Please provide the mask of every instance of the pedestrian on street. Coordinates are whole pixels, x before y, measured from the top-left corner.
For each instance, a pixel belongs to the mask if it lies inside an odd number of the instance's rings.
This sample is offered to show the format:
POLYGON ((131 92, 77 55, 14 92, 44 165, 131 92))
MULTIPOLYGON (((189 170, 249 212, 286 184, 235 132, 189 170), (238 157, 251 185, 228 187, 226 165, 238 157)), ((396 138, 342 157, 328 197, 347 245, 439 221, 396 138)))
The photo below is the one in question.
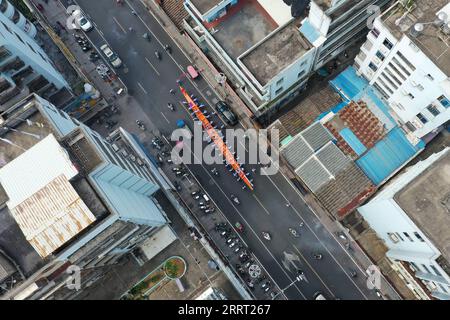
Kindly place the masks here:
POLYGON ((290 207, 290 203, 286 203, 286 207, 290 207))
POLYGON ((171 89, 169 90, 170 94, 175 94, 175 93, 174 89, 171 89))

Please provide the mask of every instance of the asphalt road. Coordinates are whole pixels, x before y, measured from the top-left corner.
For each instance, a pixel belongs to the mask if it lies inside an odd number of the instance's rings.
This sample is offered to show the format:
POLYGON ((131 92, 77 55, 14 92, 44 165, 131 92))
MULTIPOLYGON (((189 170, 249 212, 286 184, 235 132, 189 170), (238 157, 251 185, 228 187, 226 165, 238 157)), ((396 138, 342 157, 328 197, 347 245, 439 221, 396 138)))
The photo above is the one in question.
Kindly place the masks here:
MULTIPOLYGON (((211 176, 210 171, 212 167, 204 165, 188 165, 189 168, 233 225, 237 221, 244 224, 245 231, 242 236, 244 240, 279 287, 288 299, 312 299, 315 293, 321 292, 329 299, 379 299, 373 290, 367 289, 365 276, 335 237, 329 233, 307 206, 298 192, 281 173, 272 176, 254 175, 255 191, 241 190, 241 184, 221 165, 216 166, 221 173, 220 177, 211 176), (233 193, 239 197, 241 204, 235 206, 228 196, 233 193), (298 269, 303 270, 307 280, 295 281, 298 269), (287 231, 291 226, 301 233, 300 238, 295 238, 287 231), (267 241, 261 236, 261 231, 268 231, 272 236, 272 241, 267 241), (323 259, 319 261, 312 257, 317 251, 323 255, 323 259), (356 270, 359 275, 355 278, 349 277, 350 269, 356 270), (298 227, 303 220, 304 226, 298 227)), ((115 0, 77 0, 79 5, 95 24, 96 28, 87 35, 98 48, 107 41, 124 62, 124 67, 118 70, 118 74, 141 106, 143 110, 158 127, 162 134, 169 136, 176 127, 176 121, 181 118, 192 125, 189 113, 181 105, 182 96, 178 91, 176 81, 191 62, 172 41, 157 21, 150 15, 139 1, 133 0, 122 6, 117 5, 115 0), (169 44, 173 51, 169 56, 163 49, 163 44, 169 44), (141 36, 146 32, 152 33, 150 43, 141 36), (169 100, 176 106, 175 112, 170 111, 167 107, 169 100), (155 49, 163 53, 161 62, 155 56, 155 49), (170 88, 178 92, 174 96, 169 93, 170 88), (130 5, 134 8, 137 15, 132 15, 130 5)), ((209 86, 202 78, 194 82, 184 80, 185 88, 203 101, 213 104, 218 100, 209 86)), ((66 7, 68 2, 62 1, 66 7)))

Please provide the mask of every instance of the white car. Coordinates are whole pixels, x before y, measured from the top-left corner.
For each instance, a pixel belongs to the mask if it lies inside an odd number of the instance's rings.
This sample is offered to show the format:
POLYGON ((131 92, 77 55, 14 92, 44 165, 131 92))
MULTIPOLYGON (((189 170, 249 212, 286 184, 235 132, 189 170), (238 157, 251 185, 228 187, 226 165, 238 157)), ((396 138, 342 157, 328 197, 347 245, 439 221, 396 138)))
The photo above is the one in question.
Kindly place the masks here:
POLYGON ((93 29, 93 26, 89 20, 82 14, 80 10, 74 10, 72 14, 74 17, 78 25, 83 31, 87 32, 93 29))
POLYGON ((105 55, 108 59, 111 64, 114 68, 118 68, 121 67, 122 63, 121 59, 110 49, 108 45, 105 44, 100 47, 100 48, 105 55))

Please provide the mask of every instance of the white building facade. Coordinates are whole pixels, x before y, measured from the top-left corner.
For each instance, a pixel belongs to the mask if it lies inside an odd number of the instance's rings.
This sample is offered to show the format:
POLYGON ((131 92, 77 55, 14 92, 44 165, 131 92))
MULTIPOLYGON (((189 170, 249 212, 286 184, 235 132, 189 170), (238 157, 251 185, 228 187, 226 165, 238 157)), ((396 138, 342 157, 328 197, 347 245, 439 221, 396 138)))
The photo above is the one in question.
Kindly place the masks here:
POLYGON ((34 39, 36 32, 36 27, 29 21, 13 6, 7 0, 0 0, 0 66, 11 63, 18 57, 24 64, 18 69, 10 70, 7 75, 0 71, 1 76, 7 78, 12 78, 16 74, 29 67, 42 76, 51 83, 58 89, 69 86, 67 82, 61 74, 55 67, 50 59, 47 55, 34 39))
MULTIPOLYGON (((374 13, 369 9, 373 6, 384 7, 390 0, 337 0, 329 1, 315 0, 310 2, 309 10, 304 3, 305 11, 295 18, 291 14, 291 8, 281 0, 277 1, 259 0, 254 1, 277 26, 262 38, 236 56, 230 55, 226 47, 233 39, 226 42, 215 36, 232 27, 227 26, 227 14, 240 4, 238 0, 210 1, 194 0, 185 0, 185 8, 193 21, 185 24, 185 28, 192 37, 204 49, 212 51, 213 55, 221 60, 222 70, 238 89, 236 90, 257 117, 271 110, 277 110, 301 92, 312 73, 333 59, 361 37, 363 32, 367 27, 367 20, 374 13), (296 50, 288 48, 294 41, 296 50), (293 32, 286 32, 290 27, 293 32)), ((244 30, 250 28, 243 25, 244 30)))
POLYGON ((409 139, 413 142, 430 134, 430 137, 444 126, 450 118, 450 44, 449 36, 450 32, 450 3, 445 0, 435 0, 431 1, 419 0, 409 9, 400 2, 396 3, 374 21, 374 25, 355 60, 355 66, 360 74, 370 81, 380 92, 389 105, 391 114, 408 134, 409 139))
MULTIPOLYGON (((432 296, 438 299, 450 300, 450 270, 448 266, 448 231, 450 221, 447 210, 442 202, 449 202, 448 198, 450 182, 450 147, 434 155, 418 163, 386 185, 371 201, 357 209, 389 249, 386 255, 393 263, 394 269, 398 270, 404 279, 408 277, 408 272, 412 274, 427 287, 432 296), (404 262, 410 270, 405 270, 400 262, 404 262)), ((407 285, 419 296, 424 298, 420 287, 411 282, 407 285)))

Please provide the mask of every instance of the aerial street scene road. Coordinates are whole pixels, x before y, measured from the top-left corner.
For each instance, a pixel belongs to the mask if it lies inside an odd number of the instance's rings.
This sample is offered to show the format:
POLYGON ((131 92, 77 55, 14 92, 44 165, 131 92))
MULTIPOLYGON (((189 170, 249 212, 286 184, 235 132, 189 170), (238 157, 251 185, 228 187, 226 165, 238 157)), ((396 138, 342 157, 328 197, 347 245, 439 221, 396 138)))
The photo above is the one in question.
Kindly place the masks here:
POLYGON ((270 303, 285 304, 289 300, 378 300, 450 300, 450 125, 450 2, 443 0, 0 0, 0 300, 172 300, 178 315, 209 316, 247 314, 270 315, 270 303), (216 300, 230 309, 194 309, 205 300, 216 300))

